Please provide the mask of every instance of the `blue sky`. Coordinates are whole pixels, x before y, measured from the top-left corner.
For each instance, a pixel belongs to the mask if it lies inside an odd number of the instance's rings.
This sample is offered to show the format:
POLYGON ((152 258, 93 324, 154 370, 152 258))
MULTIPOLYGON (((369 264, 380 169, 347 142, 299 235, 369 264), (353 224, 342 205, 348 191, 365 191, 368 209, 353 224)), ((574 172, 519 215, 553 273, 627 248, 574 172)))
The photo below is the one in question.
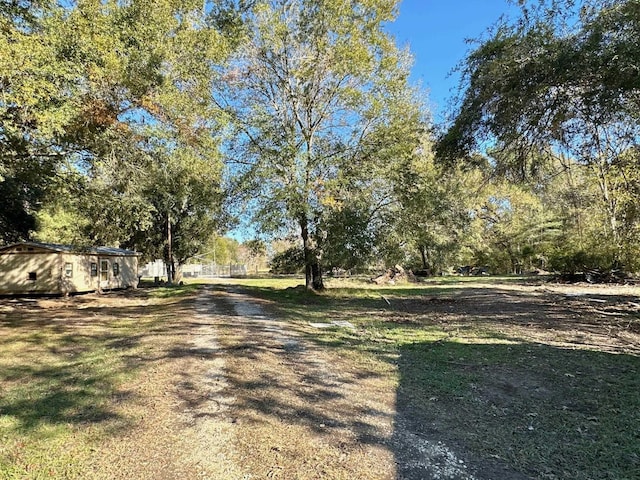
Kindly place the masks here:
POLYGON ((395 23, 388 25, 388 30, 395 36, 400 46, 408 45, 414 56, 414 67, 412 73, 412 80, 419 83, 428 91, 432 112, 436 121, 442 120, 448 99, 453 95, 458 84, 458 76, 450 72, 462 60, 471 46, 465 43, 465 38, 478 38, 504 14, 517 12, 517 8, 510 4, 505 0, 402 0, 400 4, 400 14, 395 23))

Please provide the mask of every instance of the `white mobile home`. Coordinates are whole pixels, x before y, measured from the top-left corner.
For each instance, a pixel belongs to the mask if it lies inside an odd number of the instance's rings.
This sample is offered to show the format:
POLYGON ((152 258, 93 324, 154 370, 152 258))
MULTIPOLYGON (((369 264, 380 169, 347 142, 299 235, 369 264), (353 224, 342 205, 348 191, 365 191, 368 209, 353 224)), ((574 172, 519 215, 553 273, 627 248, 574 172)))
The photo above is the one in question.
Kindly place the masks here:
POLYGON ((108 247, 91 247, 85 248, 53 244, 29 242, 22 242, 0 247, 0 294, 63 294, 134 287, 138 285, 138 252, 108 247))

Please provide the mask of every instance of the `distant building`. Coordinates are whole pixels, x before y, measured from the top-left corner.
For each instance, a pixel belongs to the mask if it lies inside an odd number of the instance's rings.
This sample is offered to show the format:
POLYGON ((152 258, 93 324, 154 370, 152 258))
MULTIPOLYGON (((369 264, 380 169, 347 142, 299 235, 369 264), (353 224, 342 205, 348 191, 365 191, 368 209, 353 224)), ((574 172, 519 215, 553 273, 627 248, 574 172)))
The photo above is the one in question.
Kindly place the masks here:
POLYGON ((138 283, 138 261, 140 254, 133 251, 108 247, 92 247, 84 248, 64 245, 29 242, 20 242, 0 248, 0 294, 63 294, 135 287, 138 283))

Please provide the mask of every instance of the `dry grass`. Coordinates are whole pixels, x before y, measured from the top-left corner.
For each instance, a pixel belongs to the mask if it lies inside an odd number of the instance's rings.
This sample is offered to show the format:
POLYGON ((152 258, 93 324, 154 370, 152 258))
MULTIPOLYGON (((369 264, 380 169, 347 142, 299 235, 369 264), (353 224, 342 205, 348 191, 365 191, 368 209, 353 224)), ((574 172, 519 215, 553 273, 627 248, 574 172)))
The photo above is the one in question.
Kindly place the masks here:
POLYGON ((159 289, 152 292, 138 291, 53 299, 3 300, 0 320, 2 347, 0 358, 0 478, 176 478, 170 473, 187 472, 175 447, 180 444, 184 430, 174 411, 176 379, 183 370, 198 370, 191 364, 196 362, 188 352, 181 354, 180 348, 191 325, 182 321, 191 317, 189 290, 159 289))
POLYGON ((395 476, 394 456, 388 446, 391 439, 395 397, 393 388, 389 389, 389 379, 374 372, 356 368, 333 353, 308 342, 297 325, 291 325, 271 316, 252 298, 238 294, 218 291, 216 303, 228 312, 226 321, 218 325, 222 346, 228 354, 226 373, 229 389, 235 398, 229 411, 230 419, 236 426, 235 460, 251 478, 314 479, 387 479, 395 476))

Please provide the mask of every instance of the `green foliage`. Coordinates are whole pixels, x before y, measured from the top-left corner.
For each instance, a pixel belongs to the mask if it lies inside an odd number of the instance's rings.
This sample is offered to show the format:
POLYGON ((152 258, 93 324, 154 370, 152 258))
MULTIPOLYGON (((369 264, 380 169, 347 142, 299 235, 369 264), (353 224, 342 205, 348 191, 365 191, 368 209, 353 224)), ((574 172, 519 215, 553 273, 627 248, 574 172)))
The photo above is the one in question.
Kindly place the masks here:
POLYGON ((248 251, 252 256, 256 257, 260 256, 265 255, 267 251, 267 247, 264 241, 257 239, 252 240, 244 241, 243 245, 248 251))
MULTIPOLYGON (((464 93, 455 120, 438 143, 438 154, 442 160, 454 161, 467 158, 482 145, 489 143, 496 147, 490 152, 497 172, 518 181, 534 180, 560 157, 565 157, 564 167, 570 169, 583 164, 588 170, 588 191, 595 193, 599 209, 587 204, 590 215, 577 208, 572 209, 579 218, 562 217, 565 225, 571 222, 578 226, 579 246, 568 250, 575 253, 584 249, 584 241, 601 248, 595 249, 606 258, 612 253, 617 262, 632 265, 637 249, 636 233, 638 226, 635 181, 623 180, 627 168, 620 165, 637 164, 634 158, 640 133, 638 94, 638 59, 637 39, 640 32, 640 11, 636 0, 592 1, 553 1, 523 2, 523 16, 516 22, 499 24, 468 56, 462 68, 464 93)), ((581 196, 578 190, 571 195, 581 196)))
POLYGON ((485 243, 484 264, 489 266, 492 272, 501 273, 519 273, 536 268, 545 268, 549 250, 560 234, 561 222, 543 204, 539 197, 526 187, 502 182, 493 182, 485 191, 485 199, 476 212, 477 221, 481 224, 481 234, 485 243))
POLYGON ((56 175, 56 168, 65 153, 58 146, 57 140, 68 126, 77 108, 73 96, 77 89, 74 65, 58 55, 56 44, 58 33, 55 29, 55 15, 59 9, 46 2, 5 2, 0 10, 0 82, 0 196, 7 201, 7 206, 0 214, 0 241, 9 242, 21 239, 27 239, 36 226, 34 212, 38 210, 46 199, 56 175))
POLYGON ((234 207, 252 217, 266 235, 299 235, 303 250, 307 287, 322 288, 322 269, 402 264, 435 273, 460 264, 489 265, 494 272, 516 272, 536 267, 572 269, 585 260, 590 265, 622 265, 631 272, 640 268, 640 188, 638 76, 640 17, 637 0, 544 0, 520 3, 523 13, 516 23, 501 23, 470 53, 462 67, 465 84, 458 114, 435 148, 425 106, 407 83, 410 58, 382 28, 396 16, 397 0, 274 0, 198 2, 191 0, 82 1, 69 3, 27 0, 0 4, 0 195, 7 207, 0 212, 0 243, 32 238, 63 243, 120 245, 179 265, 197 253, 218 249, 219 262, 265 256, 260 243, 211 248, 213 235, 231 223, 224 203, 228 188, 245 202, 234 207))
MULTIPOLYGON (((14 171, 3 177, 0 181, 0 195, 4 200, 4 207, 0 213, 0 242, 5 243, 9 243, 28 238, 31 232, 35 230, 36 224, 35 218, 28 209, 28 206, 40 202, 43 194, 39 188, 33 186, 32 181, 24 178, 21 173, 14 171)), ((28 177, 33 178, 30 171, 28 177)))
POLYGON ((175 255, 179 263, 190 256, 223 220, 221 212, 220 164, 218 160, 216 134, 222 124, 210 90, 211 68, 226 56, 226 39, 208 24, 202 2, 174 0, 124 2, 87 0, 71 4, 38 3, 39 8, 23 3, 1 9, 0 48, 9 54, 0 58, 0 83, 3 95, 0 104, 0 192, 13 202, 8 214, 0 217, 4 241, 30 237, 35 226, 34 215, 43 207, 39 239, 84 241, 135 247, 152 256, 164 248, 167 217, 174 217, 175 255), (65 235, 61 227, 77 218, 73 234, 65 235), (55 197, 69 198, 70 204, 61 208, 55 197))
POLYGON ((552 145, 570 150, 582 161, 589 162, 602 152, 600 142, 604 140, 611 146, 622 147, 628 144, 628 135, 637 132, 637 81, 632 83, 626 75, 634 75, 632 65, 637 65, 637 49, 633 48, 640 24, 636 0, 620 0, 609 2, 598 1, 586 2, 580 15, 558 8, 557 2, 542 2, 540 10, 527 10, 520 22, 499 25, 466 59, 463 70, 467 87, 456 119, 440 144, 440 154, 460 159, 486 138, 496 138, 519 154, 519 160, 524 162, 532 148, 552 145))
POLYGON ((261 270, 265 270, 268 265, 267 252, 268 250, 267 245, 262 239, 252 239, 244 242, 240 245, 239 252, 239 263, 245 264, 248 271, 254 272, 256 274, 260 273, 261 270))
POLYGON ((397 165, 392 174, 395 195, 398 201, 394 227, 397 231, 398 243, 405 246, 405 261, 415 268, 431 274, 437 274, 453 264, 458 257, 468 230, 474 195, 481 183, 480 173, 471 169, 467 171, 455 168, 447 169, 435 163, 432 148, 431 134, 424 134, 422 141, 415 154, 397 165))
POLYGON ((610 269, 615 265, 612 257, 607 258, 602 252, 588 252, 582 251, 568 252, 559 251, 552 254, 549 259, 549 266, 551 270, 566 273, 573 274, 579 272, 583 272, 585 269, 590 270, 600 269, 606 271, 610 269))
POLYGON ((208 240, 204 248, 203 255, 206 260, 222 265, 239 262, 239 254, 240 244, 234 239, 217 235, 213 235, 208 240))
POLYGON ((269 263, 270 271, 276 274, 294 274, 302 272, 304 270, 305 264, 304 251, 299 247, 290 247, 290 248, 273 256, 269 263))
POLYGON ((339 268, 348 270, 366 267, 374 258, 380 243, 381 230, 385 227, 384 223, 374 221, 375 215, 367 205, 350 203, 328 214, 324 227, 328 233, 324 246, 323 264, 326 269, 339 268))
MULTIPOLYGON (((62 202, 48 205, 38 212, 37 217, 38 226, 37 230, 33 236, 34 240, 39 241, 62 244, 83 246, 89 242, 85 232, 90 229, 89 220, 85 215, 80 214, 77 210, 61 204, 62 202)), ((66 200, 69 198, 65 196, 59 199, 66 200)))
MULTIPOLYGON (((236 129, 227 151, 235 173, 241 173, 238 187, 257 206, 255 218, 266 232, 285 233, 298 229, 303 244, 308 287, 322 288, 322 264, 327 240, 333 233, 328 227, 358 192, 370 192, 370 179, 375 178, 376 166, 388 158, 388 150, 381 146, 383 137, 391 149, 403 144, 400 126, 411 109, 401 110, 411 96, 406 83, 408 75, 406 55, 395 47, 392 39, 382 30, 383 23, 394 19, 396 0, 359 1, 325 0, 318 2, 284 0, 263 0, 238 13, 246 25, 245 40, 220 78, 219 102, 226 107, 236 129)), ((367 204, 376 205, 376 199, 368 198, 367 204)))

